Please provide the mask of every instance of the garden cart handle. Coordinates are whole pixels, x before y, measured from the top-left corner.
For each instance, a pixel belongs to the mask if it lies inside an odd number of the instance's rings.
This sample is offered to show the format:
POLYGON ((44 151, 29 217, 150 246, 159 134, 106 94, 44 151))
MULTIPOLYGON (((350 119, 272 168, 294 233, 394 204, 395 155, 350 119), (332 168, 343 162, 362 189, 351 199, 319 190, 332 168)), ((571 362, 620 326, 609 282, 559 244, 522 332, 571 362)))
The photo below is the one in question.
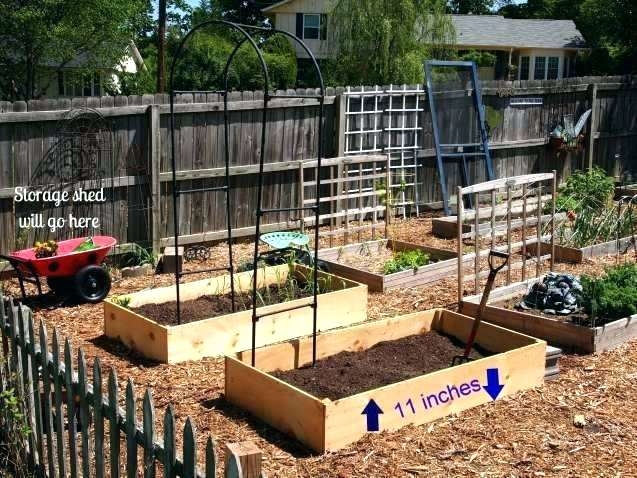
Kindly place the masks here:
POLYGON ((488 301, 491 290, 495 281, 496 276, 499 271, 505 267, 509 259, 509 253, 491 250, 488 257, 489 273, 480 303, 463 355, 454 358, 453 364, 467 362, 474 343, 481 320, 488 301))

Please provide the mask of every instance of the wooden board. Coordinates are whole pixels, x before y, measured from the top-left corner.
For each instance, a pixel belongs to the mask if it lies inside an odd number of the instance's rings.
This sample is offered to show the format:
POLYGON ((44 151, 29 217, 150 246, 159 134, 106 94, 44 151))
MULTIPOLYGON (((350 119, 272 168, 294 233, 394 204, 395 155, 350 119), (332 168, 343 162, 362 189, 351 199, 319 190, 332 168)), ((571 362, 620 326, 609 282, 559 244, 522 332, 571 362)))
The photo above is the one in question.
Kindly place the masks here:
MULTIPOLYGON (((485 323, 479 329, 477 341, 481 346, 491 347, 496 355, 332 401, 313 396, 269 375, 268 371, 279 369, 286 370, 311 362, 312 338, 307 337, 257 350, 256 368, 250 366, 251 352, 226 357, 225 392, 227 401, 243 408, 272 426, 291 435, 313 450, 321 452, 338 450, 354 442, 367 434, 366 419, 362 412, 372 398, 384 413, 379 418, 380 431, 398 429, 404 426, 421 424, 492 401, 491 396, 481 387, 486 383, 487 369, 497 368, 500 380, 504 387, 499 397, 532 387, 540 386, 543 382, 546 342, 489 324, 485 323), (414 405, 413 414, 405 403, 410 399, 414 405)), ((473 324, 473 319, 447 310, 435 309, 319 334, 317 338, 317 352, 321 358, 344 351, 364 350, 384 340, 391 340, 416 334, 424 334, 434 330, 453 335, 462 340, 466 339, 473 324)))
MULTIPOLYGON (((549 343, 585 353, 593 353, 611 350, 621 344, 637 336, 637 315, 621 319, 599 327, 592 328, 520 311, 507 309, 491 305, 487 305, 482 318, 487 321, 509 329, 514 330, 545 340, 549 343)), ((520 296, 535 279, 516 283, 494 290, 490 297, 490 302, 497 302, 520 296)), ((464 299, 460 305, 460 312, 473 317, 477 313, 480 296, 471 296, 464 299)))
MULTIPOLYGON (((119 304, 121 297, 107 299, 104 303, 104 332, 106 336, 117 339, 146 357, 166 363, 174 363, 237 352, 251 347, 252 329, 252 313, 251 309, 195 322, 173 326, 164 326, 142 316, 119 304)), ((320 277, 331 283, 326 288, 335 290, 318 295, 318 330, 322 331, 366 321, 367 286, 325 273, 320 273, 320 277), (347 288, 338 291, 343 285, 347 288)), ((293 307, 311 303, 311 297, 259 308, 259 314, 272 314, 261 318, 257 324, 256 342, 258 347, 309 334, 312 332, 312 309, 308 307, 286 310, 293 307)), ((229 275, 182 284, 180 294, 182 302, 206 295, 221 295, 230 291, 229 275)), ((149 303, 165 303, 175 300, 175 288, 171 286, 125 295, 130 301, 127 307, 137 307, 149 303)), ((288 272, 288 265, 259 269, 258 287, 286 280, 288 272)), ((252 272, 235 274, 235 289, 245 291, 251 290, 252 272)), ((295 269, 295 274, 309 276, 309 269, 299 265, 295 269)))
POLYGON ((457 266, 456 252, 394 240, 378 240, 321 250, 318 256, 320 260, 326 262, 330 272, 339 276, 367 284, 370 291, 381 292, 395 288, 413 287, 436 281, 454 274, 457 266), (396 251, 421 250, 437 261, 420 267, 416 270, 408 270, 386 275, 375 273, 339 262, 339 258, 344 254, 357 254, 368 249, 372 253, 377 247, 386 247, 396 251))
MULTIPOLYGON (((572 263, 582 263, 585 258, 589 258, 619 253, 629 250, 632 246, 632 237, 620 238, 619 243, 615 240, 580 248, 569 247, 556 244, 555 246, 554 259, 559 262, 572 263)), ((549 243, 543 242, 541 248, 541 254, 550 254, 551 246, 549 243)), ((537 251, 536 243, 527 245, 527 252, 533 257, 537 251)))

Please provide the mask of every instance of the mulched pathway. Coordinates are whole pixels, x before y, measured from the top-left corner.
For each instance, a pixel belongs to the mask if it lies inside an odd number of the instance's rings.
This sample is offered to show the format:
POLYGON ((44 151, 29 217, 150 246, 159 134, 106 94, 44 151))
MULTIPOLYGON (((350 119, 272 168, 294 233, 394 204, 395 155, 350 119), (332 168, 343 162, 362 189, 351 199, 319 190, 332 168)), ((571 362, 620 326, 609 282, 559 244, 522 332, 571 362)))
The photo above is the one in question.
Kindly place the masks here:
MULTIPOLYGON (((207 436, 212 435, 218 445, 219 463, 223 463, 223 443, 251 440, 263 451, 263 468, 269 477, 301 478, 462 477, 525 477, 634 476, 637 465, 637 414, 631 412, 630 404, 637 403, 637 339, 611 352, 588 356, 566 355, 560 361, 560 376, 540 387, 421 426, 410 426, 392 433, 372 434, 338 452, 316 456, 291 439, 223 401, 224 364, 222 359, 206 359, 174 365, 158 364, 136 356, 117 342, 105 339, 103 335, 103 308, 100 304, 61 307, 36 311, 35 317, 71 339, 75 350, 81 346, 88 360, 89 374, 95 357, 99 357, 104 369, 114 368, 118 374, 122 397, 127 380, 132 380, 140 407, 145 387, 151 388, 155 405, 157 430, 161 433, 164 408, 171 403, 177 416, 177 430, 182 429, 188 415, 197 429, 198 456, 203 458, 207 436), (583 414, 587 423, 582 427, 574 425, 573 416, 583 414)), ((371 320, 437 307, 456 307, 456 279, 451 278, 419 288, 394 290, 389 294, 369 294, 368 313, 371 320)), ((440 241, 429 237, 431 219, 418 219, 398 226, 403 233, 390 237, 439 247, 440 241)), ((132 279, 115 279, 111 296, 174 283, 174 275, 132 279)), ((604 266, 615 263, 615 257, 603 257, 578 265, 558 265, 560 271, 600 273, 604 266)), ((214 248, 209 264, 187 264, 192 267, 224 266, 227 261, 227 248, 221 245, 214 248)), ((235 259, 250 260, 253 246, 248 242, 235 246, 235 259)), ((17 288, 5 283, 15 295, 17 288)))

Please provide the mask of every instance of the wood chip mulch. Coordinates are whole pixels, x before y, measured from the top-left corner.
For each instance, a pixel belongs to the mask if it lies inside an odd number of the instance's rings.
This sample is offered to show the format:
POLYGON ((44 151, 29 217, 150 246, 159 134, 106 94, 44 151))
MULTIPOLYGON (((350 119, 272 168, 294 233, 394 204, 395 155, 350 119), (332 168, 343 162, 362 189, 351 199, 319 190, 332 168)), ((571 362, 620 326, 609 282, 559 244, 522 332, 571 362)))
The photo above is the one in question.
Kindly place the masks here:
MULTIPOLYGON (((160 431, 163 411, 170 402, 176 411, 178 426, 182 427, 188 415, 195 421, 200 458, 207 435, 213 435, 223 461, 223 443, 253 440, 264 453, 263 468, 269 477, 401 477, 416 476, 439 477, 620 477, 637 476, 637 414, 634 410, 637 399, 637 341, 632 341, 611 352, 588 356, 567 355, 560 360, 560 376, 540 387, 421 426, 410 426, 395 432, 370 435, 341 451, 317 456, 284 435, 223 401, 223 359, 207 359, 175 365, 158 364, 136 357, 118 343, 102 336, 102 305, 79 305, 37 311, 35 317, 71 339, 75 348, 81 346, 92 364, 93 357, 99 357, 103 368, 116 368, 121 388, 129 378, 135 383, 140 404, 145 387, 151 388, 157 412, 157 427, 160 431), (574 426, 574 415, 584 415, 586 425, 574 426)), ((450 278, 421 288, 395 290, 388 294, 370 294, 367 311, 372 320, 435 307, 456 306, 456 279, 450 278)), ((417 219, 392 226, 395 238, 433 245, 441 243, 430 235, 430 219, 417 219)), ((116 280, 111 291, 115 295, 173 283, 173 276, 116 280)), ((599 273, 605 265, 614 263, 614 256, 587 261, 584 265, 558 265, 559 271, 599 273)), ((214 248, 209 264, 222 265, 227 261, 227 249, 221 245, 214 248)), ((236 260, 249 260, 253 245, 246 243, 235 247, 236 260)), ((188 263, 188 268, 206 266, 188 263)), ((15 293, 13 285, 4 288, 15 293)))

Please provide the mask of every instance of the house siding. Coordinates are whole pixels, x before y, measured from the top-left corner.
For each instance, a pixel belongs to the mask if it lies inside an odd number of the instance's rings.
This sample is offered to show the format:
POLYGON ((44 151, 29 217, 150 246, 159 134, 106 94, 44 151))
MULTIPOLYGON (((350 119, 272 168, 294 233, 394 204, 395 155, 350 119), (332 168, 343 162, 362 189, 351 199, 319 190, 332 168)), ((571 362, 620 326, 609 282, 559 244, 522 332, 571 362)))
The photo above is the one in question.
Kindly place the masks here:
MULTIPOLYGON (((330 12, 332 7, 333 2, 321 0, 296 0, 270 10, 265 14, 272 19, 276 28, 290 33, 296 35, 296 17, 297 13, 313 14, 326 14, 330 12)), ((328 28, 328 40, 307 39, 303 41, 317 58, 326 58, 329 53, 329 26, 328 28)), ((298 58, 303 59, 310 57, 298 43, 292 41, 294 47, 298 58)))

